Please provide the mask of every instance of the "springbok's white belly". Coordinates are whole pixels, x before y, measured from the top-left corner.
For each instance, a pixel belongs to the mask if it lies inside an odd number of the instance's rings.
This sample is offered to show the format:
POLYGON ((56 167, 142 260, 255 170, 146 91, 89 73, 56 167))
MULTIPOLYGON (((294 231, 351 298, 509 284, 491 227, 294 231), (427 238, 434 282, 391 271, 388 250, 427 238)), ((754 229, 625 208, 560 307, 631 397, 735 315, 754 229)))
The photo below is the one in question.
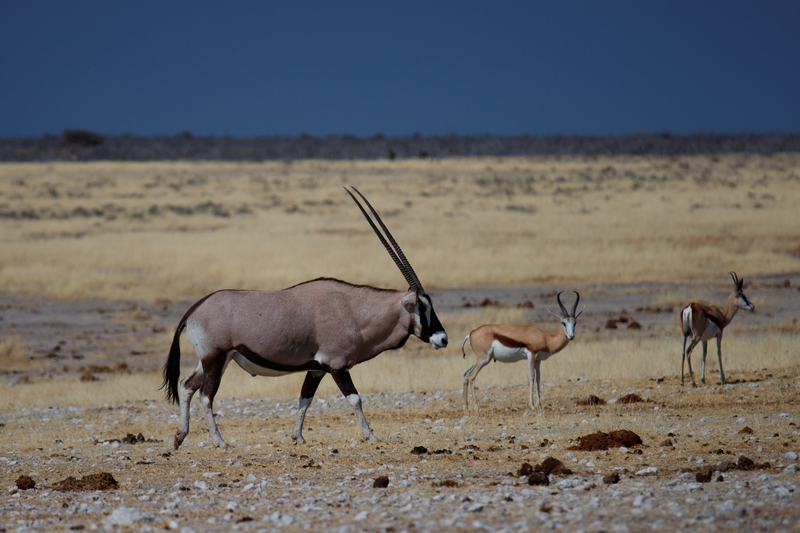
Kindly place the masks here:
POLYGON ((492 344, 492 355, 495 360, 499 362, 514 362, 527 359, 530 355, 530 353, 528 349, 524 347, 506 347, 498 341, 496 339, 492 344))
POLYGON ((233 358, 240 367, 251 375, 255 375, 273 377, 281 376, 289 374, 291 372, 278 371, 263 367, 253 363, 237 352, 233 351, 233 358))
POLYGON ((707 319, 706 324, 705 330, 701 337, 701 341, 707 341, 716 337, 720 332, 719 327, 712 321, 707 319))

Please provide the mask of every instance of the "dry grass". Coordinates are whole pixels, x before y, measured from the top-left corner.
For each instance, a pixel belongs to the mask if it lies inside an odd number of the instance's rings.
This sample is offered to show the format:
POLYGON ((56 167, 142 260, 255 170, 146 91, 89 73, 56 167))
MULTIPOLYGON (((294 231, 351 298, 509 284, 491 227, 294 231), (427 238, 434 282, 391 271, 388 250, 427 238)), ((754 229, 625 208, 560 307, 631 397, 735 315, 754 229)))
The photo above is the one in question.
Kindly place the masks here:
POLYGON ((26 349, 18 336, 13 336, 6 339, 0 339, 0 368, 7 369, 15 369, 29 367, 31 363, 26 349))
POLYGON ((304 161, 292 163, 69 163, 0 165, 0 290, 75 299, 191 299, 221 287, 276 289, 319 276, 332 276, 359 283, 400 288, 399 276, 341 186, 352 183, 368 196, 395 234, 427 287, 635 282, 715 278, 731 269, 743 275, 797 272, 800 265, 800 237, 790 224, 800 199, 800 154, 783 154, 770 157, 738 155, 682 158, 630 157, 585 159, 527 158, 483 158, 390 162, 304 161))
MULTIPOLYGON (((581 378, 596 382, 607 380, 614 382, 661 378, 665 376, 677 381, 680 365, 680 339, 622 338, 613 340, 575 341, 563 351, 542 364, 543 398, 548 395, 548 383, 563 383, 581 378)), ((468 346, 466 359, 458 353, 434 352, 420 342, 412 339, 403 350, 387 353, 352 370, 354 381, 361 393, 409 391, 461 391, 463 372, 474 363, 474 356, 468 346)), ((83 382, 76 386, 75 378, 42 380, 32 384, 14 385, 0 384, 0 409, 23 406, 44 407, 55 405, 95 406, 110 403, 162 400, 161 375, 150 372, 134 374, 103 374, 101 381, 83 382)), ((784 333, 726 338, 723 361, 728 379, 735 382, 742 374, 767 369, 796 369, 799 345, 795 335, 784 333)), ((217 397, 264 398, 291 401, 296 399, 304 377, 302 373, 276 378, 254 378, 234 365, 229 365, 217 397)), ((527 367, 525 361, 512 364, 491 363, 480 374, 476 382, 478 388, 513 386, 527 387, 527 367)), ((716 352, 712 341, 707 362, 708 387, 718 383, 716 352)), ((338 390, 331 379, 325 378, 317 396, 339 395, 338 390)), ((184 377, 194 366, 197 360, 193 353, 184 351, 184 377)), ((692 358, 698 384, 701 357, 699 347, 692 358)), ((526 405, 526 395, 520 393, 520 406, 526 405)))

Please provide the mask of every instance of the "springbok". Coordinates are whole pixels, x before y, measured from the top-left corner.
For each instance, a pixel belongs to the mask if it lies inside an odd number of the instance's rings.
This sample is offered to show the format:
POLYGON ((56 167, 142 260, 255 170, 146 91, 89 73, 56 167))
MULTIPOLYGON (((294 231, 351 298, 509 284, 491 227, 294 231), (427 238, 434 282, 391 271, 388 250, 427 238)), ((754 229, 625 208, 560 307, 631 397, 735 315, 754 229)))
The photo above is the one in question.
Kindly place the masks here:
POLYGON ((529 379, 529 406, 541 414, 542 410, 540 398, 540 363, 563 349, 575 336, 575 326, 577 318, 583 311, 575 314, 580 298, 579 292, 575 292, 576 300, 570 313, 560 301, 561 290, 556 297, 562 316, 547 310, 560 321, 563 327, 554 334, 548 334, 536 326, 517 326, 492 324, 482 325, 468 334, 462 343, 462 357, 466 356, 464 346, 468 341, 476 356, 476 363, 463 373, 464 395, 464 409, 468 411, 470 389, 476 408, 478 405, 473 382, 480 371, 493 359, 498 362, 509 363, 527 359, 529 379), (533 393, 535 388, 535 406, 533 393))
POLYGON ((175 450, 179 447, 189 432, 190 404, 193 395, 199 390, 205 419, 215 446, 227 448, 214 419, 213 401, 226 367, 231 360, 253 376, 279 376, 297 372, 306 372, 299 399, 299 408, 292 436, 296 444, 305 443, 302 433, 304 418, 324 374, 330 374, 355 411, 365 440, 377 440, 363 413, 361 399, 351 379, 350 368, 373 358, 385 351, 402 347, 412 334, 437 349, 447 347, 448 337, 434 311, 431 300, 402 251, 372 206, 358 190, 352 188, 369 208, 385 235, 381 233, 354 194, 346 188, 410 286, 407 291, 386 290, 327 278, 311 280, 280 291, 256 291, 222 290, 209 294, 190 307, 178 324, 163 373, 167 399, 180 404, 180 428, 174 438, 175 450), (183 329, 199 358, 199 363, 193 374, 180 382, 180 336, 183 329))
POLYGON ((698 342, 702 342, 703 348, 701 382, 705 385, 705 371, 707 351, 707 341, 716 337, 718 360, 722 386, 727 384, 723 369, 721 350, 721 341, 724 328, 732 321, 739 308, 751 311, 755 309, 754 304, 748 300, 743 291, 743 279, 739 279, 735 272, 730 272, 735 286, 722 311, 717 307, 694 302, 691 303, 681 311, 681 327, 683 335, 683 342, 680 386, 684 386, 684 363, 688 360, 689 374, 693 386, 697 387, 693 375, 691 361, 691 353, 698 342), (687 349, 686 342, 690 335, 692 340, 687 349))

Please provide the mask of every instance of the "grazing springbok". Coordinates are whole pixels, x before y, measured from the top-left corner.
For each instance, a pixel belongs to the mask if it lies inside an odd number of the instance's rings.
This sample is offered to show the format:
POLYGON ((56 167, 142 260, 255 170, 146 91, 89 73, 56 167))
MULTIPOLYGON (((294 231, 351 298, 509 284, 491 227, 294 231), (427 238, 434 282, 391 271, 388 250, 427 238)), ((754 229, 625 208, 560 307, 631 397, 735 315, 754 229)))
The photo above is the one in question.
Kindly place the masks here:
POLYGON ((694 302, 691 303, 681 311, 681 327, 683 335, 683 342, 680 386, 684 386, 684 363, 688 361, 689 373, 693 387, 697 386, 694 380, 691 362, 691 353, 699 341, 703 343, 701 383, 705 384, 705 371, 707 351, 707 341, 716 337, 717 351, 722 386, 727 384, 723 369, 721 350, 721 342, 724 329, 732 320, 740 307, 750 311, 755 309, 754 304, 748 300, 743 291, 743 279, 739 279, 735 272, 730 272, 735 286, 722 311, 717 307, 694 302), (687 349, 686 340, 690 335, 692 339, 687 349))
POLYGON ((579 293, 575 292, 577 298, 570 313, 568 312, 559 298, 563 291, 558 293, 557 300, 562 316, 547 310, 561 322, 563 327, 551 335, 534 326, 517 326, 492 324, 482 325, 468 334, 462 343, 462 357, 466 356, 464 346, 468 341, 476 356, 476 363, 463 373, 464 399, 464 409, 469 410, 469 395, 471 391, 474 404, 478 405, 474 387, 474 381, 480 371, 493 359, 498 362, 509 363, 527 359, 529 379, 529 406, 541 414, 542 410, 540 398, 540 363, 563 349, 575 336, 575 326, 577 318, 583 311, 575 314, 580 298, 579 293), (534 403, 534 386, 535 388, 535 406, 534 403))
POLYGON ((302 433, 304 418, 324 374, 330 374, 353 408, 360 423, 364 439, 377 440, 363 413, 361 399, 351 379, 350 369, 356 365, 373 358, 385 351, 402 347, 412 334, 437 349, 447 347, 448 337, 434 311, 431 300, 402 251, 374 209, 359 191, 352 188, 369 208, 382 230, 382 234, 353 193, 346 188, 410 286, 407 291, 389 290, 347 283, 336 279, 322 278, 308 281, 280 291, 255 291, 221 290, 204 297, 190 307, 178 324, 163 372, 167 398, 174 403, 180 402, 180 428, 174 438, 175 450, 179 447, 189 432, 190 404, 193 395, 199 390, 205 419, 216 447, 227 447, 214 420, 213 401, 226 367, 231 360, 253 376, 279 376, 297 372, 306 372, 299 399, 299 409, 292 436, 297 445, 305 442, 302 433), (193 374, 180 382, 180 336, 183 329, 200 360, 193 374))

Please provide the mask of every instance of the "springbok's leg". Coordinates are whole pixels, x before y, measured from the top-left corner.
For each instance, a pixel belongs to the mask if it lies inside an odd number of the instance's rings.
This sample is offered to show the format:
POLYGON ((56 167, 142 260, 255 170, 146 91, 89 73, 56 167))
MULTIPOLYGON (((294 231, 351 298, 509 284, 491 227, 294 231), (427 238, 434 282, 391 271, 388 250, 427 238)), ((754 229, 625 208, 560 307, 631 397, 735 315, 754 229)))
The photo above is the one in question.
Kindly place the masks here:
POLYGON ((528 365, 529 383, 529 405, 532 411, 538 409, 538 400, 535 407, 534 403, 534 377, 535 375, 534 364, 536 356, 536 353, 528 353, 527 361, 528 365))
POLYGON ((479 372, 491 361, 492 355, 491 349, 484 357, 476 362, 476 364, 471 367, 471 371, 467 377, 469 391, 472 397, 473 402, 478 410, 479 406, 475 390, 474 382, 479 372))
POLYGON ((179 387, 180 417, 180 429, 175 435, 173 444, 176 451, 180 446, 189 432, 190 424, 190 403, 195 392, 199 389, 203 382, 204 375, 203 374, 202 363, 199 362, 195 371, 186 379, 181 381, 179 387))
POLYGON ((464 410, 468 412, 469 404, 469 381, 468 377, 471 372, 475 367, 476 365, 474 364, 466 370, 463 375, 463 400, 464 410))
POLYGON ((691 362, 691 358, 692 352, 696 345, 700 342, 699 339, 693 339, 687 349, 686 358, 688 365, 690 379, 693 387, 697 387, 696 383, 693 376, 693 371, 691 362))
POLYGON ((203 359, 204 379, 199 392, 201 403, 205 409, 204 417, 208 427, 209 432, 216 447, 223 448, 227 448, 228 444, 225 442, 220 433, 214 418, 213 409, 213 400, 219 388, 222 376, 229 361, 230 360, 227 353, 221 351, 214 354, 207 356, 203 359))
POLYGON ((682 358, 681 371, 681 377, 680 386, 683 387, 684 385, 684 367, 686 359, 686 343, 688 335, 684 334, 683 337, 682 358))
POLYGON ((292 438, 296 444, 303 444, 306 442, 302 435, 302 430, 306 413, 312 401, 316 391, 325 373, 320 371, 311 371, 306 374, 300 395, 298 415, 294 429, 292 433, 292 438))
POLYGON ((364 440, 371 440, 376 441, 378 440, 372 431, 363 413, 361 398, 356 389, 353 383, 349 372, 346 368, 342 370, 332 371, 330 373, 340 390, 347 399, 353 408, 361 425, 362 432, 364 440))
POLYGON ((702 347, 703 351, 702 356, 702 362, 701 381, 704 385, 705 383, 705 370, 706 366, 707 346, 707 341, 702 341, 702 347))
POLYGON ((540 366, 541 360, 536 357, 534 364, 534 378, 535 392, 536 406, 538 410, 539 415, 543 414, 543 409, 541 404, 540 393, 540 366))
POLYGON ((717 338, 717 352, 720 372, 721 378, 721 384, 724 386, 727 382, 725 377, 722 363, 721 348, 722 333, 721 331, 717 338))

